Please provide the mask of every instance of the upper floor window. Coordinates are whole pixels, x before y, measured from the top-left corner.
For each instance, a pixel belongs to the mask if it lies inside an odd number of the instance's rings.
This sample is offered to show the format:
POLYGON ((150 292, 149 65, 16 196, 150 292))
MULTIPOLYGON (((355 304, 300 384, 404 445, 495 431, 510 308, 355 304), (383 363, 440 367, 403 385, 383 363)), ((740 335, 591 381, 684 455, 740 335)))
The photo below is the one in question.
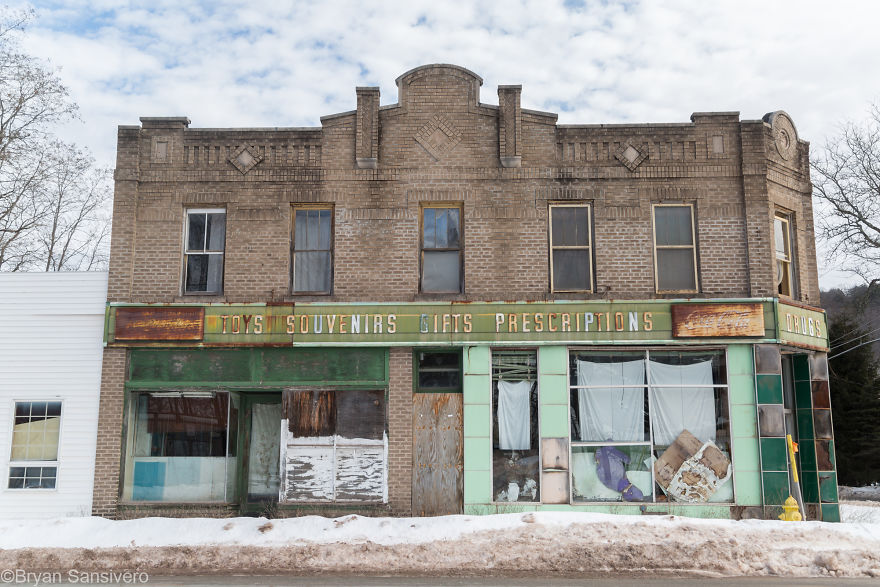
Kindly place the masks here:
POLYGON ((680 205, 654 204, 653 209, 654 228, 655 284, 657 293, 697 292, 697 271, 693 205, 680 205))
POLYGON ((293 292, 299 294, 307 293, 324 294, 331 293, 333 270, 332 262, 333 232, 332 207, 294 207, 292 267, 293 292))
POLYGON ((592 267, 591 238, 590 207, 586 205, 550 205, 550 267, 552 292, 592 292, 592 267))
POLYGON ((462 293, 462 245, 461 222, 461 206, 456 204, 422 208, 421 269, 421 291, 428 293, 462 293))
POLYGON ((58 401, 24 401, 15 403, 15 410, 8 482, 8 489, 52 489, 56 487, 60 427, 62 403, 58 401))
POLYGON ((781 295, 790 296, 794 296, 792 263, 791 230, 790 217, 781 213, 777 213, 774 218, 774 235, 776 270, 776 277, 777 293, 781 295))
POLYGON ((226 211, 222 209, 187 209, 185 243, 186 243, 184 264, 185 266, 184 293, 195 293, 218 294, 222 292, 226 226, 226 211))

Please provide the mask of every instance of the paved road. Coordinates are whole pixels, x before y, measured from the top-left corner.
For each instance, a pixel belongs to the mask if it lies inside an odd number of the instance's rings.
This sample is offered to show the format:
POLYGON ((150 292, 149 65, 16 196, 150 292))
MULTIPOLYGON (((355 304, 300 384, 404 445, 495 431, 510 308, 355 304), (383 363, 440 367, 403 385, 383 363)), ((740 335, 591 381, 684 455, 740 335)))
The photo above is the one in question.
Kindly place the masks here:
POLYGON ((880 579, 853 579, 819 578, 799 579, 766 577, 713 579, 699 578, 637 578, 533 578, 491 577, 487 578, 399 577, 354 577, 326 576, 304 577, 274 576, 219 576, 215 577, 195 576, 183 576, 161 577, 150 577, 148 586, 218 587, 254 586, 297 587, 464 587, 704 587, 759 587, 765 585, 776 587, 818 587, 833 586, 856 587, 880 587, 880 579))

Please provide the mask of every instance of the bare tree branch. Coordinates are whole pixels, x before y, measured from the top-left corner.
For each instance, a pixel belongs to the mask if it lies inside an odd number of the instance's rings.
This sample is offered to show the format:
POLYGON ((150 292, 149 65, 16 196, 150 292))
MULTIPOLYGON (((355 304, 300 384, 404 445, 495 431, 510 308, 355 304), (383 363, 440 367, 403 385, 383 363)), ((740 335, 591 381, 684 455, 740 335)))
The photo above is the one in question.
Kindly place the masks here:
POLYGON ((811 162, 814 196, 824 205, 817 206, 819 235, 827 242, 830 260, 837 262, 839 267, 860 277, 871 287, 880 285, 880 104, 871 107, 867 120, 861 123, 847 122, 838 135, 828 140, 823 148, 815 152, 811 162))

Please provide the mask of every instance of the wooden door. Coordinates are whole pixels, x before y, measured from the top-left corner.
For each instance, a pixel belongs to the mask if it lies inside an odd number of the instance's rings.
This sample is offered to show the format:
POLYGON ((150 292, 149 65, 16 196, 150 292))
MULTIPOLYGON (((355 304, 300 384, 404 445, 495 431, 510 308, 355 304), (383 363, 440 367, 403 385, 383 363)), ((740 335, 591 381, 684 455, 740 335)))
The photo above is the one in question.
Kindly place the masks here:
POLYGON ((413 395, 413 481, 412 494, 413 516, 436 516, 462 513, 463 493, 463 446, 462 393, 418 393, 413 395))

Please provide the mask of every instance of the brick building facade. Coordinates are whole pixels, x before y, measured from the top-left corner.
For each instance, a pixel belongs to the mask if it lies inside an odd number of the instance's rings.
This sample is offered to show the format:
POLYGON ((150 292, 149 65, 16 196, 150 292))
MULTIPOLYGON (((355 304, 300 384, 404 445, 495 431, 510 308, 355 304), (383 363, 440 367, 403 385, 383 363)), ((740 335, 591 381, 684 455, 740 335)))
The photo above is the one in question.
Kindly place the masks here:
POLYGON ((481 78, 460 66, 428 64, 398 77, 398 104, 380 106, 379 88, 356 88, 357 110, 323 117, 319 128, 191 129, 187 118, 142 118, 140 126, 120 126, 93 513, 103 516, 277 514, 350 512, 399 515, 571 508, 628 513, 663 511, 713 517, 774 516, 787 494, 802 492, 807 518, 834 520, 838 516, 825 354, 827 339, 819 299, 806 144, 784 111, 742 121, 737 113, 694 113, 689 124, 557 125, 557 115, 520 108, 521 86, 499 86, 497 106, 480 103, 481 78), (791 482, 784 433, 800 441, 801 485, 791 482), (688 470, 703 471, 696 488, 681 485, 688 470))

